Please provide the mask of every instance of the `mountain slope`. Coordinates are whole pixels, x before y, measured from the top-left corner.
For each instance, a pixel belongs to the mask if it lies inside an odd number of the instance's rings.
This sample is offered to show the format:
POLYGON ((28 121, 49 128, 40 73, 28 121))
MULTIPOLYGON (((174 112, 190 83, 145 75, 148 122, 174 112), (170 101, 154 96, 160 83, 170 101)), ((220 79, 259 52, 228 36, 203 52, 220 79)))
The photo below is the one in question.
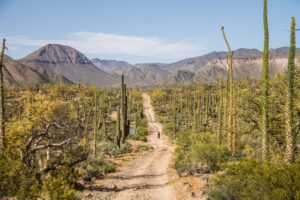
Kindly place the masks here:
POLYGON ((163 67, 168 64, 156 63, 149 63, 132 65, 128 63, 123 61, 109 60, 103 60, 96 58, 95 58, 91 60, 93 63, 95 65, 100 69, 105 71, 111 74, 124 75, 127 85, 132 86, 158 85, 160 85, 164 83, 164 79, 168 74, 169 76, 170 72, 166 70, 163 69, 163 67))
MULTIPOLYGON (((80 52, 71 47, 54 44, 49 44, 30 54, 19 61, 40 75, 33 74, 33 80, 43 82, 56 82, 59 80, 67 81, 75 83, 80 82, 90 85, 107 86, 115 86, 119 85, 120 75, 124 74, 126 82, 129 86, 140 86, 178 84, 187 84, 202 81, 214 81, 221 76, 225 77, 227 73, 227 52, 214 52, 204 55, 192 58, 185 59, 171 64, 151 63, 131 65, 131 64, 123 61, 94 59, 90 60, 80 52)), ((262 59, 262 52, 256 49, 247 49, 243 48, 234 51, 234 61, 233 65, 234 71, 234 76, 236 79, 249 78, 259 78, 261 73, 262 59)), ((286 70, 289 47, 282 47, 277 49, 270 49, 270 68, 271 74, 283 73, 286 70)), ((297 49, 299 59, 300 49, 297 49)), ((12 83, 14 78, 10 78, 12 83)), ((17 79, 23 79, 19 77, 17 79)))
MULTIPOLYGON (((233 64, 234 76, 236 79, 253 78, 259 78, 261 74, 262 66, 263 65, 262 52, 258 51, 251 51, 251 53, 247 50, 243 49, 234 54, 233 64)), ((227 58, 217 58, 219 59, 214 59, 209 62, 204 66, 199 69, 195 72, 194 81, 198 82, 199 81, 208 81, 210 82, 215 80, 221 76, 225 77, 227 74, 227 58)), ((282 47, 284 48, 275 49, 271 50, 269 62, 270 66, 270 72, 272 76, 276 74, 285 72, 288 62, 288 52, 289 48, 282 47)), ((297 51, 299 56, 300 51, 299 48, 297 51)))
POLYGON ((46 69, 50 69, 56 73, 62 75, 74 83, 79 82, 90 85, 108 86, 113 85, 118 83, 118 76, 110 74, 96 67, 88 58, 78 51, 71 47, 55 44, 49 44, 45 46, 30 54, 24 58, 21 59, 20 62, 31 67, 40 66, 44 67, 46 69))
POLYGON ((91 60, 92 63, 100 69, 104 71, 112 73, 116 73, 120 72, 124 69, 132 67, 132 65, 128 63, 123 61, 109 60, 103 60, 96 58, 95 58, 91 60))
POLYGON ((41 67, 37 66, 34 67, 26 66, 14 60, 8 56, 4 56, 4 80, 7 84, 12 85, 36 84, 61 82, 66 84, 70 84, 73 83, 64 77, 58 74, 56 74, 50 70, 47 70, 41 67))
MULTIPOLYGON (((227 72, 227 52, 213 52, 208 54, 196 57, 186 59, 170 64, 140 64, 132 65, 126 62, 118 61, 110 61, 97 59, 95 61, 100 68, 112 74, 124 75, 128 85, 154 85, 177 84, 188 84, 193 82, 206 81, 210 82, 215 80, 221 76, 226 76, 227 72)), ((262 52, 256 49, 250 49, 242 48, 234 51, 234 77, 238 79, 247 78, 256 78, 260 77, 262 62, 262 52)), ((282 47, 280 48, 270 50, 270 68, 271 74, 283 73, 286 70, 289 47, 282 47)), ((300 51, 298 48, 298 54, 300 51)))

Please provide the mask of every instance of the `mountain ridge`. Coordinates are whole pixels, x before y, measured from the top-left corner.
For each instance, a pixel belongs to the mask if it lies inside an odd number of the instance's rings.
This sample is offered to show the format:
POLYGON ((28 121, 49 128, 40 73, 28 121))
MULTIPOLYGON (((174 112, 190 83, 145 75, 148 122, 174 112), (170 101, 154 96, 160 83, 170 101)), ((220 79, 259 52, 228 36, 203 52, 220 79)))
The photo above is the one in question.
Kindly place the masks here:
MULTIPOLYGON (((145 63, 131 64, 125 61, 99 59, 99 58, 88 59, 85 55, 72 47, 58 44, 48 44, 18 60, 11 59, 8 65, 10 65, 17 69, 21 66, 28 69, 28 73, 35 77, 32 82, 51 83, 58 82, 58 80, 68 83, 76 83, 80 82, 89 85, 93 85, 107 87, 114 87, 119 85, 121 75, 124 74, 128 86, 172 85, 173 84, 186 84, 203 81, 214 81, 221 76, 226 76, 227 66, 227 52, 223 51, 215 51, 199 56, 185 59, 172 63, 145 63)), ((236 79, 247 78, 258 78, 261 71, 262 61, 262 52, 254 48, 241 48, 234 51, 234 75, 236 79)), ((287 64, 287 59, 289 47, 281 47, 274 49, 270 49, 270 66, 271 74, 281 73, 285 71, 287 64)), ((17 79, 25 81, 16 73, 17 79)), ((297 55, 299 58, 300 49, 297 49, 297 55)), ((13 77, 10 77, 11 83, 14 83, 13 77)))
POLYGON ((49 44, 44 46, 23 58, 18 61, 25 65, 34 66, 40 66, 46 69, 50 69, 55 72, 62 75, 74 83, 79 82, 89 85, 107 86, 117 84, 119 78, 102 70, 97 67, 82 53, 71 47, 57 44, 49 44))

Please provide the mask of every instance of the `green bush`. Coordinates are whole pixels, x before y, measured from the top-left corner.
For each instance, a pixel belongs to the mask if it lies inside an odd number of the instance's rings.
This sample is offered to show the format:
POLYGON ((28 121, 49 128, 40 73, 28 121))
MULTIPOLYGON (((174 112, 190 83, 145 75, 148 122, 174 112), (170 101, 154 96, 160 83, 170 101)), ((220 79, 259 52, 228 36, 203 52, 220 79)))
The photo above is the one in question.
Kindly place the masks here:
POLYGON ((81 164, 83 165, 81 167, 85 172, 85 176, 91 179, 94 178, 98 178, 96 179, 102 178, 105 174, 114 172, 116 171, 116 167, 102 159, 90 159, 81 164))
POLYGON ((146 142, 147 142, 147 135, 142 133, 137 133, 139 134, 130 135, 129 134, 128 139, 141 141, 146 142))
POLYGON ((176 141, 178 146, 176 150, 175 164, 175 168, 180 176, 185 174, 190 175, 197 174, 201 173, 214 172, 220 169, 222 164, 228 160, 230 156, 230 152, 226 146, 216 144, 215 141, 216 140, 214 135, 208 132, 191 132, 183 131, 179 132, 179 136, 176 141))
POLYGON ((270 199, 275 200, 296 199, 300 199, 300 164, 288 165, 282 165, 270 164, 263 166, 257 161, 253 160, 245 161, 228 167, 228 168, 223 174, 217 175, 213 181, 214 185, 209 189, 208 193, 209 199, 215 200, 219 200, 223 199, 228 200, 241 199, 245 200, 256 199, 270 199))
POLYGON ((146 144, 142 144, 138 146, 137 151, 140 151, 138 152, 143 151, 147 151, 151 149, 152 149, 154 148, 150 145, 146 144))
POLYGON ((132 152, 132 148, 130 144, 128 143, 126 143, 122 145, 121 146, 119 153, 120 154, 124 154, 131 153, 132 152))
POLYGON ((78 178, 77 174, 73 168, 62 168, 64 169, 60 169, 52 171, 49 176, 46 180, 43 186, 45 193, 49 196, 51 200, 66 200, 73 199, 75 192, 72 182, 73 184, 78 178))
POLYGON ((176 154, 174 166, 180 176, 197 174, 201 172, 201 169, 199 165, 193 160, 191 156, 191 152, 189 149, 185 149, 181 147, 178 147, 176 150, 176 154))
POLYGON ((230 152, 228 148, 226 146, 213 143, 197 143, 192 145, 192 158, 200 164, 205 172, 214 172, 220 169, 221 165, 226 162, 227 162, 230 156, 230 152))
POLYGON ((163 128, 163 132, 170 137, 172 141, 176 141, 181 134, 175 133, 175 124, 172 122, 168 122, 170 123, 166 123, 163 128))
POLYGON ((132 152, 132 148, 130 144, 126 143, 121 146, 121 148, 119 148, 116 144, 108 142, 107 143, 103 143, 100 145, 99 146, 99 152, 102 156, 106 156, 115 157, 121 154, 124 154, 132 152))
POLYGON ((74 194, 73 183, 77 180, 78 176, 74 168, 62 168, 52 171, 45 175, 45 177, 39 185, 37 178, 37 171, 35 171, 18 160, 13 160, 1 157, 0 160, 0 199, 7 197, 13 197, 19 199, 38 199, 41 197, 48 197, 53 200, 64 199, 72 199, 74 194))
POLYGON ((105 155, 112 157, 114 157, 120 154, 120 152, 118 146, 116 144, 109 142, 105 143, 100 144, 98 148, 99 148, 99 153, 103 156, 107 156, 105 155))
POLYGON ((17 160, 13 160, 2 157, 0 157, 0 199, 4 198, 5 197, 16 197, 19 199, 36 199, 40 194, 37 179, 36 181, 34 172, 25 165, 19 161, 17 160))

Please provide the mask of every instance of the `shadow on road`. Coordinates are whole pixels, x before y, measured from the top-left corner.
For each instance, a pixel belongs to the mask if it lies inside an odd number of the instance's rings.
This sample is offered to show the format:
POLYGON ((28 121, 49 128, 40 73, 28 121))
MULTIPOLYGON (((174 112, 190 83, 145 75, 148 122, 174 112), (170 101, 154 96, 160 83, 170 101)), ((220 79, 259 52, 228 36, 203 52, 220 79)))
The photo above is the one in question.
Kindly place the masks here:
POLYGON ((137 179, 146 178, 155 178, 157 177, 167 175, 165 174, 160 174, 156 175, 144 175, 128 176, 125 175, 113 176, 108 179, 112 179, 125 180, 137 179))
POLYGON ((116 186, 109 188, 110 187, 98 186, 92 186, 88 188, 87 189, 91 191, 111 192, 118 192, 132 189, 136 190, 151 189, 167 187, 168 186, 170 182, 163 184, 146 184, 142 185, 138 184, 134 185, 121 187, 119 188, 116 186))

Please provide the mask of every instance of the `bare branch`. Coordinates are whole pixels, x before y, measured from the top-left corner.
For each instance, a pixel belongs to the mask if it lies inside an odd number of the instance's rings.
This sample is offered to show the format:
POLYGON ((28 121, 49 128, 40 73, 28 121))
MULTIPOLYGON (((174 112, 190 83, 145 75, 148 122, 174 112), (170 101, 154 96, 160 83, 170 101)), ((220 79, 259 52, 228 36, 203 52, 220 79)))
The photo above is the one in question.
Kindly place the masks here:
POLYGON ((62 147, 64 145, 69 143, 71 139, 72 138, 69 138, 59 143, 51 143, 43 145, 34 146, 33 149, 31 149, 29 153, 33 153, 39 150, 45 149, 48 148, 55 148, 62 147))
POLYGON ((59 167, 71 167, 77 164, 86 160, 87 160, 88 156, 88 154, 83 154, 81 157, 75 160, 69 162, 65 162, 59 161, 60 160, 51 163, 45 168, 42 170, 42 173, 47 173, 51 171, 55 170, 59 167))

